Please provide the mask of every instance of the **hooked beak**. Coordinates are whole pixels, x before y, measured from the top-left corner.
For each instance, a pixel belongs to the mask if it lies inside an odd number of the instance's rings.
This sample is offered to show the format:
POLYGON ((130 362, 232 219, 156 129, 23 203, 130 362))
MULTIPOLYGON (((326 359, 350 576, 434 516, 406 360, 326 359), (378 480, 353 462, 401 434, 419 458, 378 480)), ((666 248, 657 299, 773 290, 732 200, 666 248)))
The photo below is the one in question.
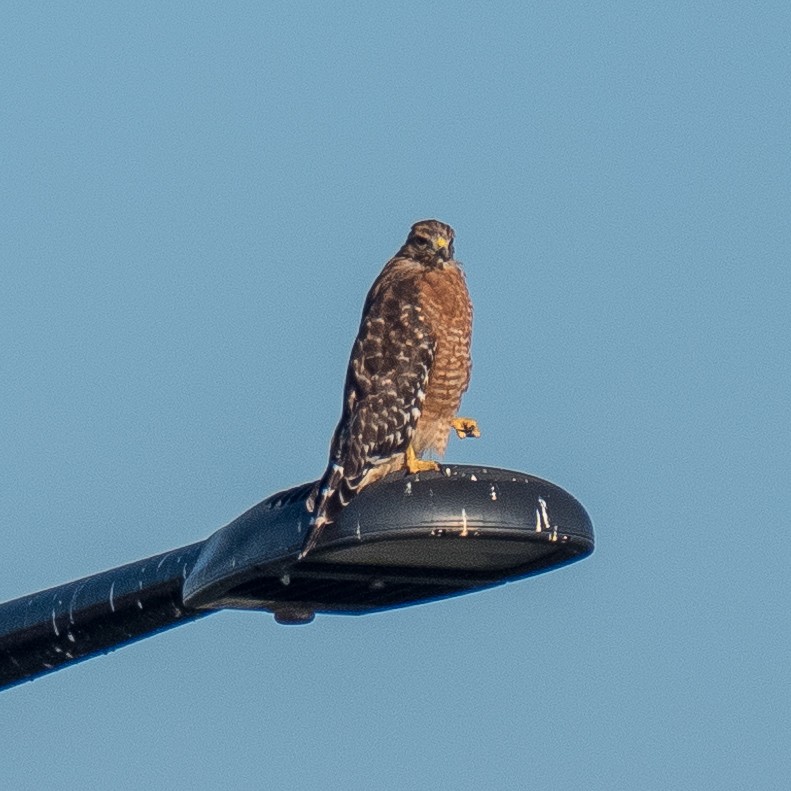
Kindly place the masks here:
POLYGON ((450 259, 450 255, 449 240, 442 236, 434 237, 433 244, 436 252, 442 259, 446 261, 450 259))

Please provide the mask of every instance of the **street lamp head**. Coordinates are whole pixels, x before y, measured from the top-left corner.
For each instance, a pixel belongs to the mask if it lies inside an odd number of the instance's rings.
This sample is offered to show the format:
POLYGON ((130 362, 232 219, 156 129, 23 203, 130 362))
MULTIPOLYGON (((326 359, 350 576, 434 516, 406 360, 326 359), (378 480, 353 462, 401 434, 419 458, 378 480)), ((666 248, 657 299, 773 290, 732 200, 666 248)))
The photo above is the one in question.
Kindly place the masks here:
POLYGON ((197 609, 241 608, 273 611, 279 623, 306 623, 318 612, 360 614, 462 594, 550 570, 583 558, 594 550, 592 523, 581 504, 563 489, 540 478, 503 469, 448 465, 435 471, 406 476, 398 472, 362 491, 323 532, 321 541, 303 561, 298 561, 310 517, 305 505, 312 483, 271 496, 214 534, 207 541, 183 586, 184 604, 197 609))

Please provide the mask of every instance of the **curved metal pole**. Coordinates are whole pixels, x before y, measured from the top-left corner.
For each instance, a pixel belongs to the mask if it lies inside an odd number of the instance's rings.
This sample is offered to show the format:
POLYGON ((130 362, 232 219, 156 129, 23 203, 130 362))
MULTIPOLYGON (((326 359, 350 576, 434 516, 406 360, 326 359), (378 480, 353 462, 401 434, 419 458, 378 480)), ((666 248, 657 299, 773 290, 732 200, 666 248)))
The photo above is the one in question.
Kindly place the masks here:
POLYGON ((182 583, 192 569, 205 542, 194 544, 0 604, 0 689, 26 681, 183 623, 210 614, 211 610, 197 610, 183 606, 182 583))

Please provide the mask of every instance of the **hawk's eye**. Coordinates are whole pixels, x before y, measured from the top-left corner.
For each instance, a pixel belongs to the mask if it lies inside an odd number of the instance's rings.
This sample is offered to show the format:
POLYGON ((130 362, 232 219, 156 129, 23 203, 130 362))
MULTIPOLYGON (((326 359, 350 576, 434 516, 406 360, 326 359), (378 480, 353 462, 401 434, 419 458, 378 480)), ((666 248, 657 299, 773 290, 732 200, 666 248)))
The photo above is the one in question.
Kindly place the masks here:
POLYGON ((429 244, 429 240, 423 236, 414 236, 414 242, 418 247, 423 247, 429 244))

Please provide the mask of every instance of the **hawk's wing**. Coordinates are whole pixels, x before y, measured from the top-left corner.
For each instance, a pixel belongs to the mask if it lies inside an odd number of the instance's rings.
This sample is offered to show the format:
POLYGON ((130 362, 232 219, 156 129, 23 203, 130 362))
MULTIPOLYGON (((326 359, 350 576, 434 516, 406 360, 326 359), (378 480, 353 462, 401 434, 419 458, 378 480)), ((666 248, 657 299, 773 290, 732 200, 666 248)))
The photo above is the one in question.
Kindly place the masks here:
POLYGON ((394 454, 405 453, 421 411, 434 353, 434 342, 429 334, 419 308, 414 304, 404 304, 396 321, 390 322, 384 317, 366 317, 361 326, 361 331, 354 345, 346 380, 344 413, 334 435, 330 460, 343 466, 346 485, 353 490, 357 480, 362 479, 371 468, 391 459, 394 454))
POLYGON ((344 409, 332 440, 329 465, 308 504, 312 512, 311 533, 301 555, 306 554, 314 544, 322 526, 332 519, 366 481, 371 471, 406 451, 420 415, 434 356, 435 343, 419 304, 416 281, 411 278, 385 278, 376 282, 368 296, 358 334, 353 347, 346 377, 344 409))

